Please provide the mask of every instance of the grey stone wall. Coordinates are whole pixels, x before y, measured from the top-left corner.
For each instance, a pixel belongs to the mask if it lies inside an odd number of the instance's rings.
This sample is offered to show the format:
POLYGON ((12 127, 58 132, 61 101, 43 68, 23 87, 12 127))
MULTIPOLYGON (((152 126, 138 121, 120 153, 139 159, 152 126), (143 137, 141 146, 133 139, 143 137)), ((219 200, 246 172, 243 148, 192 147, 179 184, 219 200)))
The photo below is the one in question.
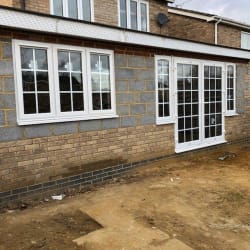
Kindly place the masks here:
POLYGON ((14 75, 11 40, 5 39, 0 41, 0 141, 10 141, 40 137, 46 137, 51 136, 84 132, 96 130, 102 130, 127 127, 143 125, 155 124, 155 96, 154 73, 154 58, 149 57, 115 54, 115 73, 116 105, 118 118, 112 119, 106 119, 47 124, 23 126, 18 126, 16 119, 16 107, 14 81, 14 75))

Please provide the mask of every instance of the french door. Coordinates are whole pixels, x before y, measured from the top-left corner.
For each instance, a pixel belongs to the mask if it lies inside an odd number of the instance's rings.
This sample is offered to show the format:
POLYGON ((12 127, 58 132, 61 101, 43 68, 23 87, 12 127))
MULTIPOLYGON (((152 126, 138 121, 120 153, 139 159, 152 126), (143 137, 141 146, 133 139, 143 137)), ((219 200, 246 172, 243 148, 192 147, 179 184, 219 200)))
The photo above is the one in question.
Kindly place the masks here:
POLYGON ((182 60, 176 60, 175 65, 176 100, 176 126, 175 130, 176 146, 176 152, 182 152, 194 149, 222 143, 225 141, 224 132, 223 99, 224 95, 223 87, 224 77, 224 65, 217 63, 212 64, 197 60, 188 61, 182 60))

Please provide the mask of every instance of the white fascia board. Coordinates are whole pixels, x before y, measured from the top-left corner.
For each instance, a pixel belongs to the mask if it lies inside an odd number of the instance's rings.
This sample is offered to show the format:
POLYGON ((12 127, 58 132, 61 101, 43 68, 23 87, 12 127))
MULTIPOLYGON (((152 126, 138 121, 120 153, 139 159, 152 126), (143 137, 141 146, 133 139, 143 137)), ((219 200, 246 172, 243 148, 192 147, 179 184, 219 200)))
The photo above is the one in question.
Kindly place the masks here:
POLYGON ((138 45, 155 47, 165 49, 205 54, 214 55, 244 59, 250 59, 250 51, 217 46, 182 40, 144 33, 129 31, 95 24, 91 24, 82 22, 69 20, 58 18, 39 15, 6 9, 0 9, 0 26, 10 27, 20 29, 50 33, 91 39, 102 40, 104 41, 138 45))

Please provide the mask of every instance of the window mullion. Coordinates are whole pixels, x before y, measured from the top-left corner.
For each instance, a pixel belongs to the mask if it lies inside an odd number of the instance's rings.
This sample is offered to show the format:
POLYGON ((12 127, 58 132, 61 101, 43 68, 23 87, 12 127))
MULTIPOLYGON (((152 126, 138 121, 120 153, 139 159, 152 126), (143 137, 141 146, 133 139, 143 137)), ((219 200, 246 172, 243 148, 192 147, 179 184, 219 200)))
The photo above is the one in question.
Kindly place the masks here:
POLYGON ((78 14, 78 19, 83 20, 83 11, 82 0, 77 0, 78 14))
POLYGON ((66 18, 67 17, 69 16, 68 11, 68 0, 63 0, 63 14, 66 18))
POLYGON ((36 68, 37 68, 36 66, 35 49, 33 49, 33 67, 34 73, 35 87, 35 91, 36 107, 36 114, 40 113, 39 112, 38 104, 38 100, 37 85, 37 79, 36 68))
POLYGON ((127 6, 127 28, 129 28, 130 30, 131 26, 131 20, 130 11, 131 13, 130 8, 130 4, 131 0, 127 0, 126 2, 127 6))
POLYGON ((137 3, 137 27, 138 25, 137 29, 139 30, 142 30, 141 23, 141 4, 140 0, 138 0, 137 3))

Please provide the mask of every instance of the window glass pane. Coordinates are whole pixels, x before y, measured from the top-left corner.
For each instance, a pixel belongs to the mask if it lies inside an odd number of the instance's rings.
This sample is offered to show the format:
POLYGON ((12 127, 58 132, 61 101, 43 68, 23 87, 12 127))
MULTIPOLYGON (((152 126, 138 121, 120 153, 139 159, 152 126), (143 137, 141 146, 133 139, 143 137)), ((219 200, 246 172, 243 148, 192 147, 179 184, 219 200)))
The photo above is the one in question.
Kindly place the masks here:
POLYGON ((124 28, 127 28, 127 1, 125 0, 120 0, 120 26, 124 28))
POLYGON ((130 4, 130 13, 131 25, 131 29, 135 29, 136 30, 138 29, 137 16, 137 2, 133 1, 131 1, 130 4))
POLYGON ((68 16, 71 18, 78 18, 78 11, 77 4, 77 0, 68 0, 68 16))
POLYGON ((36 96, 33 92, 33 94, 25 94, 23 95, 24 107, 24 114, 35 114, 36 112, 36 96))
POLYGON ((68 71, 69 69, 69 54, 68 52, 60 51, 58 53, 58 69, 61 71, 68 71))
POLYGON ((102 100, 103 110, 107 110, 111 109, 111 94, 109 93, 103 93, 102 96, 102 100))
POLYGON ((141 3, 140 5, 141 9, 141 30, 143 31, 147 31, 147 5, 145 3, 141 3))
POLYGON ((100 62, 101 66, 100 70, 104 73, 109 73, 110 69, 109 58, 110 57, 106 55, 102 55, 101 57, 100 55, 100 62))
POLYGON ((101 97, 99 93, 93 93, 92 96, 93 106, 93 110, 100 110, 101 108, 101 97))
POLYGON ((22 69, 34 69, 33 54, 33 49, 31 48, 21 48, 21 65, 22 69))
POLYGON ((72 53, 70 53, 71 61, 72 71, 79 71, 77 72, 81 71, 81 53, 70 52, 72 53))
POLYGON ((104 91, 109 91, 111 90, 110 85, 110 76, 108 75, 102 75, 101 78, 101 90, 104 91))
POLYGON ((84 110, 84 106, 83 95, 82 93, 74 93, 73 96, 73 111, 82 111, 84 110))
POLYGON ((49 94, 40 93, 39 95, 38 93, 38 112, 41 113, 50 113, 50 101, 49 94))
POLYGON ((47 52, 45 49, 36 49, 35 52, 36 68, 37 69, 43 70, 47 70, 48 69, 47 52))
POLYGON ((48 72, 36 72, 37 84, 37 91, 49 91, 49 85, 48 72))
POLYGON ((22 75, 23 91, 35 91, 35 85, 34 72, 32 71, 24 71, 23 70, 22 75))
POLYGON ((60 91, 70 91, 70 73, 62 72, 60 72, 59 75, 59 81, 60 91))
POLYGON ((63 16, 63 0, 53 0, 53 9, 54 15, 61 16, 63 16))
POLYGON ((72 76, 72 91, 83 91, 82 75, 83 74, 77 73, 72 73, 71 78, 72 76))
POLYGON ((90 0, 82 0, 82 9, 83 7, 82 11, 83 15, 83 20, 87 21, 91 21, 91 8, 90 4, 91 4, 90 0))
POLYGON ((68 112, 72 111, 71 104, 71 94, 69 93, 61 93, 60 96, 61 108, 61 112, 68 112))
POLYGON ((100 75, 96 73, 92 73, 91 75, 92 87, 92 91, 98 91, 99 93, 100 89, 100 75))
POLYGON ((91 54, 91 71, 94 72, 98 72, 99 70, 99 56, 96 54, 91 54))

